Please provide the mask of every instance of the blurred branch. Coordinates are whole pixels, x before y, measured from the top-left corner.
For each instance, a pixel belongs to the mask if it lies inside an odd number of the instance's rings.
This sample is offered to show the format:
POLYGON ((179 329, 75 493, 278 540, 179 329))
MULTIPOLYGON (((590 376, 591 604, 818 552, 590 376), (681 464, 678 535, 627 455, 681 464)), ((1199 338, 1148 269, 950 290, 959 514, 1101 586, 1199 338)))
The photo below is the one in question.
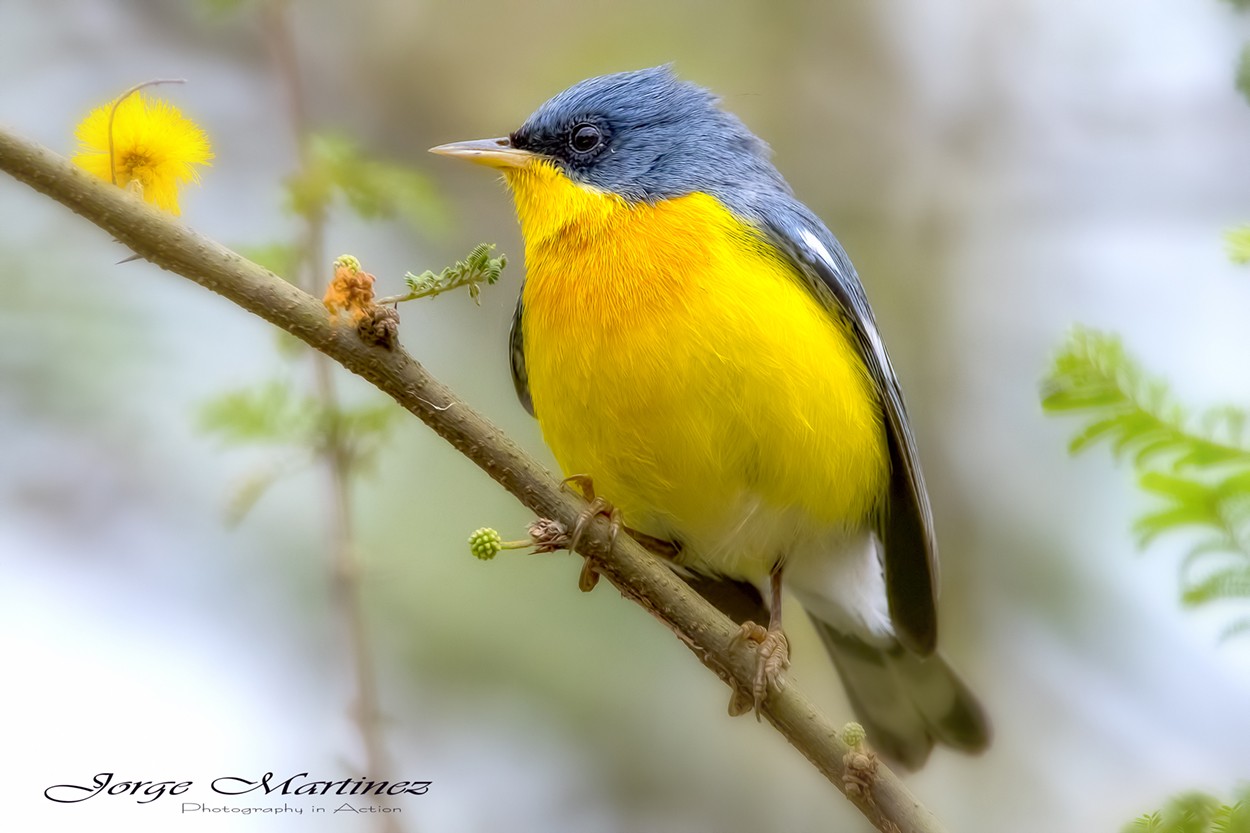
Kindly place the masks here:
MULTIPOLYGON (((355 690, 350 712, 364 750, 366 772, 383 773, 389 769, 389 760, 381 729, 381 713, 375 666, 361 597, 363 570, 355 533, 351 486, 355 454, 339 420, 328 420, 325 440, 317 452, 326 472, 332 509, 328 523, 333 590, 347 633, 355 690)), ((273 0, 262 7, 262 19, 287 102, 289 125, 296 143, 299 168, 295 178, 308 178, 313 168, 311 145, 313 138, 307 113, 296 49, 287 13, 287 0, 273 0)), ((327 205, 305 201, 299 214, 303 224, 301 245, 297 253, 297 284, 306 292, 314 292, 325 267, 324 243, 327 205)), ((341 410, 330 360, 324 353, 315 350, 311 356, 316 396, 323 412, 338 414, 341 410)), ((385 813, 376 820, 381 833, 402 833, 398 818, 385 813)))
MULTIPOLYGON (((0 168, 94 223, 144 259, 206 287, 295 336, 379 388, 471 460, 537 515, 573 527, 586 504, 561 490, 560 483, 488 421, 468 407, 401 348, 390 350, 363 342, 352 327, 333 321, 320 301, 214 241, 204 237, 130 195, 89 176, 49 150, 0 128, 0 168)), ((611 548, 607 520, 597 517, 579 543, 578 551, 626 597, 665 623, 702 663, 737 691, 750 690, 756 666, 756 651, 733 640, 739 628, 633 540, 623 537, 611 548)), ((761 714, 857 807, 876 828, 887 833, 937 833, 945 828, 911 795, 896 775, 881 765, 867 784, 845 761, 855 761, 854 751, 838 737, 838 730, 793 685, 770 693, 761 714)))

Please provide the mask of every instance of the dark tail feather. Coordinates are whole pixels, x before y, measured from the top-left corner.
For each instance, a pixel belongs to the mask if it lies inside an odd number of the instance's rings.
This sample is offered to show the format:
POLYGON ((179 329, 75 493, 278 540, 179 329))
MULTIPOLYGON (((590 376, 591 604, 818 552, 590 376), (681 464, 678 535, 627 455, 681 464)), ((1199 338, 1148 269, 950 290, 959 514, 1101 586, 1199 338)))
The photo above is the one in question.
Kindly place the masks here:
POLYGON ((912 770, 923 766, 936 742, 967 752, 980 752, 988 745, 990 734, 988 719, 976 698, 939 653, 921 659, 897 645, 887 649, 877 648, 854 636, 842 633, 822 621, 813 618, 813 622, 838 671, 857 717, 866 728, 868 744, 886 757, 912 770))

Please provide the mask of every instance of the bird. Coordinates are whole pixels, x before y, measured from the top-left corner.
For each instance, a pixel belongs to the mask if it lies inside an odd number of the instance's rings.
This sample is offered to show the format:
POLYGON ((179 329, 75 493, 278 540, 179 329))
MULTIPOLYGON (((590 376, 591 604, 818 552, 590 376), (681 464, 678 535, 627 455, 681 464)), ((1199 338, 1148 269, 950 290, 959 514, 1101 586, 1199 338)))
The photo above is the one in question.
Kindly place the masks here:
MULTIPOLYGON (((662 66, 591 77, 555 94, 506 137, 443 144, 430 151, 496 169, 512 195, 524 243, 525 272, 509 339, 510 369, 520 403, 532 414, 563 473, 639 538, 671 544, 671 565, 728 612, 736 606, 741 639, 756 643, 757 673, 748 698, 758 711, 789 663, 789 645, 781 621, 782 594, 792 593, 812 620, 874 749, 909 769, 923 765, 936 743, 974 754, 987 746, 991 729, 979 700, 936 649, 938 564, 931 509, 903 396, 860 278, 840 243, 778 173, 767 145, 709 91, 662 66)), ((730 712, 748 709, 738 696, 730 712)))

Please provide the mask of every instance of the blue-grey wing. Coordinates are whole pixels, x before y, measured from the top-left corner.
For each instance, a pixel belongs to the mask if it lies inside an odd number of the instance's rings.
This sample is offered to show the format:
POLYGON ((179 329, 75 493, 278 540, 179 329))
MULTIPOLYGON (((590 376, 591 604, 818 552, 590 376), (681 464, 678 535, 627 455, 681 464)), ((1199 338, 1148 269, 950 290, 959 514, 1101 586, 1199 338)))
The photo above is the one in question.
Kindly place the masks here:
POLYGON ((511 325, 509 337, 509 358, 511 374, 517 396, 521 404, 531 416, 535 416, 532 398, 529 390, 522 331, 524 307, 522 295, 519 294, 511 325))
POLYGON ((937 551, 930 506, 900 386, 881 338, 864 290, 846 253, 834 237, 814 215, 792 200, 786 206, 770 206, 760 219, 767 237, 791 259, 821 302, 850 325, 880 397, 889 446, 890 472, 888 500, 877 524, 884 551, 884 568, 891 618, 900 641, 911 650, 928 655, 936 646, 937 551))

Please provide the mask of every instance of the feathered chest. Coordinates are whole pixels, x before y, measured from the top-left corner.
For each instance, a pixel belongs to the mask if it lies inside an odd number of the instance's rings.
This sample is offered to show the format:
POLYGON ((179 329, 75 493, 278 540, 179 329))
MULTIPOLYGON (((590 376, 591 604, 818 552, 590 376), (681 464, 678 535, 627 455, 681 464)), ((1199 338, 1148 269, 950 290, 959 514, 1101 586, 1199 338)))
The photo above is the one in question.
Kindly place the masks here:
POLYGON ((527 262, 522 333, 530 394, 546 440, 566 473, 590 473, 600 493, 618 505, 631 525, 708 541, 736 520, 726 516, 730 506, 761 505, 792 509, 820 524, 855 525, 870 513, 884 488, 886 465, 879 407, 868 375, 847 328, 806 289, 786 259, 709 195, 697 194, 648 205, 628 205, 612 197, 560 224, 551 217, 527 221, 524 201, 518 192, 527 262))

